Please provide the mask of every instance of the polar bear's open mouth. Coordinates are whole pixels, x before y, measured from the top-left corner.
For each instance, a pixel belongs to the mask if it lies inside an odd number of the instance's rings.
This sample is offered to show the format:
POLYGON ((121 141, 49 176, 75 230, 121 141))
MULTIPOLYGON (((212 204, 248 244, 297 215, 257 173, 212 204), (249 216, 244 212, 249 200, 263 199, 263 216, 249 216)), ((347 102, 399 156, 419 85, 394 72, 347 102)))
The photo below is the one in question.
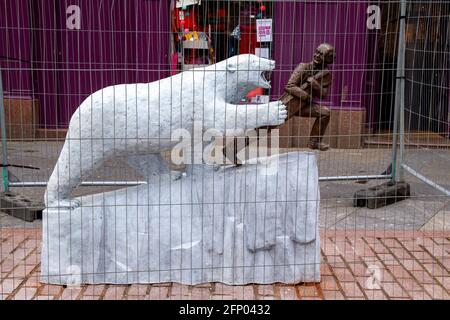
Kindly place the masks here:
POLYGON ((270 88, 271 88, 271 79, 270 81, 271 75, 271 71, 263 71, 261 74, 261 81, 265 87, 270 88))

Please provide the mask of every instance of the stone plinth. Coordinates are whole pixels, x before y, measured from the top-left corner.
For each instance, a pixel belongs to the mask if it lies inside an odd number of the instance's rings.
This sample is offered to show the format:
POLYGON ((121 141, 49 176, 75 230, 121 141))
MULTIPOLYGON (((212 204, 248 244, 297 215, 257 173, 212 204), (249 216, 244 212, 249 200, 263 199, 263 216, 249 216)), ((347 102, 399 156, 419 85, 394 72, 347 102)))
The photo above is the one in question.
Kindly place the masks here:
POLYGON ((316 157, 313 153, 294 152, 268 158, 263 163, 249 164, 239 167, 230 167, 215 171, 209 166, 192 166, 185 177, 175 181, 165 174, 151 177, 148 184, 80 198, 82 205, 74 210, 47 208, 43 215, 43 240, 41 281, 55 284, 78 283, 111 283, 118 284, 175 282, 193 285, 208 282, 220 282, 230 284, 319 282, 320 278, 320 249, 318 229, 318 219, 320 198, 316 157))

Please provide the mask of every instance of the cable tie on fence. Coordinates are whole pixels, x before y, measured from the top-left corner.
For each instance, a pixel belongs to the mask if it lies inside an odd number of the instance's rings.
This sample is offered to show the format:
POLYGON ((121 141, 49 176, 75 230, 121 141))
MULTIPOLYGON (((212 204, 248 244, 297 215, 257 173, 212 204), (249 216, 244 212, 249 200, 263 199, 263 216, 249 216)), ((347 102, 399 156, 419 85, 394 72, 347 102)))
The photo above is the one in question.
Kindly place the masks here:
POLYGON ((405 15, 401 15, 400 14, 399 19, 405 19, 408 17, 405 15))
POLYGON ((406 76, 396 76, 396 79, 406 79, 406 76))

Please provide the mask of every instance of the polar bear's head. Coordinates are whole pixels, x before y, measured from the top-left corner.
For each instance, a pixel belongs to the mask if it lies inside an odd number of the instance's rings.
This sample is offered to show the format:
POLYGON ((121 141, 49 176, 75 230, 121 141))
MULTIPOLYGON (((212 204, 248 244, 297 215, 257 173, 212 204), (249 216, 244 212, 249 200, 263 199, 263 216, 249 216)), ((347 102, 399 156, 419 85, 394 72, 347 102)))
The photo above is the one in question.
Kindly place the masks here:
POLYGON ((275 61, 259 57, 252 54, 243 54, 234 56, 222 61, 217 64, 216 70, 226 70, 228 80, 234 79, 237 85, 251 88, 255 88, 259 87, 268 89, 271 88, 270 82, 267 78, 268 74, 275 69, 275 61))
POLYGON ((267 78, 268 74, 275 68, 275 61, 259 57, 255 55, 249 54, 244 54, 240 55, 234 56, 226 60, 226 68, 227 72, 233 75, 237 78, 239 82, 246 82, 250 86, 265 88, 271 88, 270 82, 267 78))

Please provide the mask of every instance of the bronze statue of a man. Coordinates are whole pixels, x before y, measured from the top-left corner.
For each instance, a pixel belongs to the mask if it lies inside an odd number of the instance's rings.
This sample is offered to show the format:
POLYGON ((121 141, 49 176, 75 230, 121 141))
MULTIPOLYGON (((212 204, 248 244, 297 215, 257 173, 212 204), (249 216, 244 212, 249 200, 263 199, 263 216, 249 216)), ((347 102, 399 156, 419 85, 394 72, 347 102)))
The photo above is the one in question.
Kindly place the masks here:
MULTIPOLYGON (((331 72, 326 67, 335 61, 336 55, 334 47, 326 42, 318 46, 316 50, 312 61, 308 63, 300 63, 294 70, 290 78, 285 87, 285 93, 278 99, 288 108, 288 119, 294 116, 308 117, 312 117, 316 118, 310 134, 310 139, 308 143, 308 148, 324 151, 329 150, 329 146, 321 141, 323 137, 330 120, 330 112, 329 108, 318 104, 313 101, 314 98, 323 99, 327 94, 332 82, 331 72)), ((237 156, 239 149, 235 138, 232 144, 225 146, 222 153, 236 165, 240 165, 237 156)), ((245 143, 244 147, 248 145, 248 139, 245 139, 245 143)), ((270 130, 277 127, 264 127, 270 130)))
POLYGON ((318 45, 312 61, 308 63, 300 63, 295 69, 285 87, 285 93, 279 98, 288 109, 288 119, 294 116, 300 115, 302 117, 312 117, 316 118, 310 134, 310 139, 307 146, 311 149, 318 149, 325 152, 330 146, 322 142, 323 137, 330 120, 330 110, 326 107, 313 102, 313 98, 324 98, 327 94, 332 81, 331 74, 327 68, 327 66, 335 61, 336 55, 334 47, 326 43, 318 45))

